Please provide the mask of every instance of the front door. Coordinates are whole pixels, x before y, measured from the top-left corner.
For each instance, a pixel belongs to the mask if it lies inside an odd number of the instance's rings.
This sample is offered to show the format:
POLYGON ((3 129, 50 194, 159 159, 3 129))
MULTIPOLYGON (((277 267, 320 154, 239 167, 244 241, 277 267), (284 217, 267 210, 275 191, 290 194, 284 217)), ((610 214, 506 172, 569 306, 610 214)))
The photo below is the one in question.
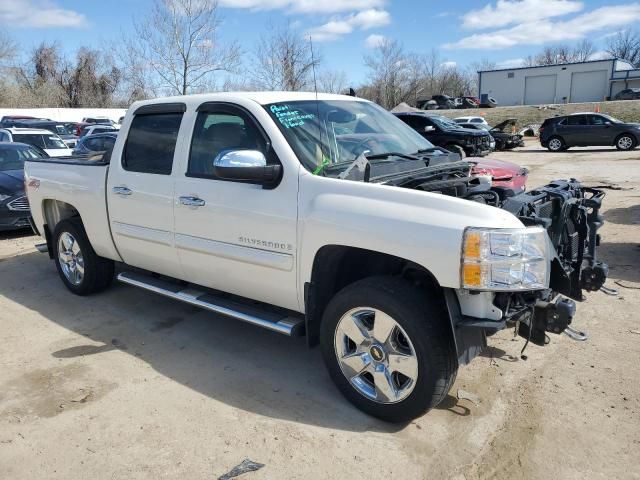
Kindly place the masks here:
POLYGON ((592 141, 589 145, 600 146, 611 146, 614 142, 615 133, 610 121, 606 118, 599 115, 588 115, 588 119, 590 134, 592 141))
POLYGON ((221 103, 209 103, 200 106, 196 117, 193 136, 187 153, 186 172, 176 178, 175 197, 175 228, 177 253, 185 276, 189 281, 215 289, 297 310, 296 255, 297 193, 298 182, 297 172, 286 171, 280 183, 275 189, 264 189, 261 185, 225 180, 216 177, 213 170, 213 161, 219 154, 232 150, 257 150, 263 153, 271 164, 279 161, 267 137, 248 111, 232 105, 221 103))
POLYGON ((115 244, 123 260, 130 265, 174 277, 180 277, 180 268, 174 244, 173 195, 174 191, 173 164, 183 113, 177 104, 161 105, 166 111, 140 109, 135 114, 123 150, 114 153, 110 166, 107 187, 108 210, 111 229, 115 244))

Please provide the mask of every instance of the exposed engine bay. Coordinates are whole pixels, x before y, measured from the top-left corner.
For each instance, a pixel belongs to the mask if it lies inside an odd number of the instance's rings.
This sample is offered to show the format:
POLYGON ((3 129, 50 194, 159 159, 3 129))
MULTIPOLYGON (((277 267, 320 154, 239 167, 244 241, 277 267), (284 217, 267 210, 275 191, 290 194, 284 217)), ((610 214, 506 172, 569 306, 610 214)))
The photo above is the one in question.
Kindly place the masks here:
POLYGON ((604 224, 600 209, 605 193, 601 190, 582 186, 577 180, 557 180, 533 190, 516 192, 505 188, 492 186, 490 178, 471 175, 472 163, 465 161, 446 161, 441 163, 407 171, 382 172, 376 168, 371 170, 378 175, 371 177, 369 181, 447 195, 482 203, 506 210, 520 219, 525 226, 541 226, 545 228, 555 253, 551 265, 549 289, 526 292, 496 293, 494 303, 505 314, 498 327, 484 330, 489 334, 508 326, 514 326, 519 334, 533 343, 541 346, 549 342, 545 332, 558 333, 565 332, 574 339, 583 340, 581 333, 569 328, 575 312, 575 302, 584 300, 583 291, 597 291, 605 284, 609 267, 597 259, 597 249, 600 239, 597 230, 604 224))

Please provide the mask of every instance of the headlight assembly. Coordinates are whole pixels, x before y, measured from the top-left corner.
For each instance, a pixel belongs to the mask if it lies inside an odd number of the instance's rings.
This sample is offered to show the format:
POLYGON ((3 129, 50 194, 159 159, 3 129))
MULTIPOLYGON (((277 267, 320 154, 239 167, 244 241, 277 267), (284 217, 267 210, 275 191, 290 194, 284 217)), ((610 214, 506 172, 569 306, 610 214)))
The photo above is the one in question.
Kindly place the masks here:
POLYGON ((538 290, 548 288, 549 282, 549 267, 547 239, 547 232, 541 227, 531 227, 519 229, 497 229, 467 228, 464 233, 461 266, 461 284, 463 288, 475 290, 508 291, 538 290))

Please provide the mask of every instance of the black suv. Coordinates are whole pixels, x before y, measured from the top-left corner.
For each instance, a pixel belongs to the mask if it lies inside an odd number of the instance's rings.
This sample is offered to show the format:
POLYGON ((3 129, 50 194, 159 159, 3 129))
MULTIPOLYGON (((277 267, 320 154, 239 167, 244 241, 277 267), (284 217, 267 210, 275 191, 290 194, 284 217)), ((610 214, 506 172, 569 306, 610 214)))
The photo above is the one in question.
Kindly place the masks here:
POLYGON ((488 132, 484 131, 465 129, 452 120, 446 117, 437 115, 431 115, 419 112, 408 112, 404 113, 396 113, 395 115, 435 145, 443 147, 448 150, 458 154, 462 157, 469 156, 484 156, 491 152, 492 137, 488 132))
POLYGON ((614 146, 620 150, 632 150, 640 143, 640 124, 626 123, 604 114, 594 113, 577 113, 572 115, 554 117, 545 120, 539 130, 541 145, 554 152, 562 151, 575 146, 614 146))

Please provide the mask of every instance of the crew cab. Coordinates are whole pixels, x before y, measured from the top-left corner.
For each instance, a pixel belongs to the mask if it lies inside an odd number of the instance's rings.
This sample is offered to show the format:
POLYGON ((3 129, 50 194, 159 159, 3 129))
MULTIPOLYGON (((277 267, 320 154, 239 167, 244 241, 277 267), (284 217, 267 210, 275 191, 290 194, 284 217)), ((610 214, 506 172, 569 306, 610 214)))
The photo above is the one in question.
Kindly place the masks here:
POLYGON ((310 346, 320 345, 329 374, 347 399, 365 412, 388 421, 403 422, 419 416, 442 401, 453 384, 459 365, 468 363, 487 345, 487 336, 511 326, 530 343, 545 346, 550 331, 585 339, 570 326, 583 290, 598 290, 606 278, 606 266, 596 259, 602 192, 563 179, 521 194, 493 186, 482 176, 471 176, 472 164, 432 144, 383 108, 360 98, 325 94, 266 92, 205 94, 136 102, 129 108, 112 151, 95 157, 27 161, 25 181, 35 229, 46 239, 46 248, 68 290, 79 295, 93 294, 110 286, 118 262, 121 282, 286 335, 305 335, 310 346))
POLYGON ((468 156, 484 156, 490 153, 493 140, 489 132, 464 129, 454 121, 446 117, 438 115, 432 115, 420 112, 402 112, 395 115, 429 141, 435 145, 441 146, 463 157, 468 156))

